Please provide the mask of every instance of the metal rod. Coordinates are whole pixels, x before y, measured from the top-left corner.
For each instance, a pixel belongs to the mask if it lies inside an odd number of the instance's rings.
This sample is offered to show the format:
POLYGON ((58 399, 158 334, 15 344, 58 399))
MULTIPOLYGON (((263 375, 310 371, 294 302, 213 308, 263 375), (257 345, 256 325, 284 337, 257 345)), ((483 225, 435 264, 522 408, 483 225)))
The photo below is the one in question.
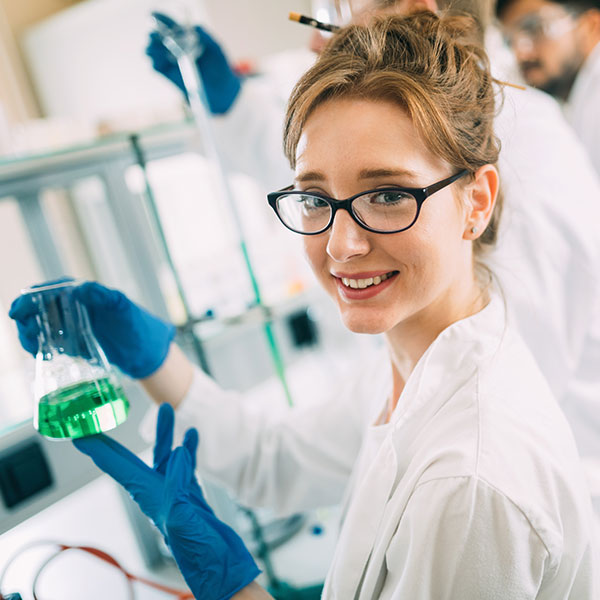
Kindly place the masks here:
POLYGON ((192 326, 187 326, 195 321, 190 309, 185 290, 178 271, 173 260, 162 224, 148 175, 145 157, 143 150, 139 142, 139 136, 136 134, 131 134, 130 139, 133 151, 143 176, 147 203, 155 230, 158 236, 162 251, 167 262, 168 267, 173 277, 183 308, 185 316, 185 321, 184 325, 186 334, 190 342, 198 362, 205 373, 210 374, 210 370, 204 350, 201 343, 192 326))

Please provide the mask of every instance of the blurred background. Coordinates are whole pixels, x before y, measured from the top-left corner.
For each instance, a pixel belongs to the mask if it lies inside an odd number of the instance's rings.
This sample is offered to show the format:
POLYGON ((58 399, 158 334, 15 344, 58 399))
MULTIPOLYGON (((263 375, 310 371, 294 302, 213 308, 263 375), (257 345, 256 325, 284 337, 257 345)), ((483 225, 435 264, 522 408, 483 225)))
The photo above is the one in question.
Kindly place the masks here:
MULTIPOLYGON (((327 19, 327 3, 304 0, 176 0, 0 0, 0 341, 0 570, 8 567, 0 592, 16 591, 29 599, 35 572, 48 553, 48 548, 31 549, 9 566, 9 558, 23 545, 47 539, 98 546, 113 554, 128 569, 158 580, 182 584, 164 546, 134 506, 101 476, 66 443, 48 442, 31 428, 33 359, 21 349, 14 324, 7 315, 12 300, 28 285, 65 275, 98 281, 121 290, 148 309, 178 325, 178 343, 224 387, 243 391, 258 408, 267 402, 273 414, 322 398, 331 391, 322 382, 374 343, 369 339, 351 345, 334 309, 316 288, 302 256, 299 238, 283 228, 267 204, 265 182, 227 167, 235 208, 221 200, 203 140, 180 90, 154 70, 145 50, 153 23, 149 13, 160 10, 183 24, 202 24, 217 39, 233 66, 248 79, 267 80, 286 98, 298 74, 298 67, 287 69, 287 60, 312 62, 308 47, 313 30, 288 20, 290 10, 327 19), (274 352, 284 361, 287 392, 275 367, 274 352), (272 324, 277 348, 270 347, 264 335, 266 321, 272 324), (248 256, 242 251, 236 219, 241 222, 248 256)), ((277 577, 301 588, 323 581, 335 539, 336 508, 281 520, 259 513, 277 577)), ((85 556, 58 560, 39 583, 44 598, 128 598, 118 572, 85 556)), ((130 418, 113 436, 147 456, 147 444, 137 431, 150 402, 132 381, 124 381, 132 406, 130 418)), ((240 530, 251 548, 258 548, 252 522, 221 489, 207 491, 219 515, 240 530)), ((140 589, 138 598, 160 598, 165 594, 140 589)))

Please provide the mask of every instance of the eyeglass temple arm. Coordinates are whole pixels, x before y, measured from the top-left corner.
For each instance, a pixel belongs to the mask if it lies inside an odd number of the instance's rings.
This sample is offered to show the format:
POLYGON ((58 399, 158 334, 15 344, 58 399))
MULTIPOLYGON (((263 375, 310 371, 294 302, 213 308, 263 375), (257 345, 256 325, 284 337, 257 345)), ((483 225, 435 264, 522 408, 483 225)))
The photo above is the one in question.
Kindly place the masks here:
POLYGON ((422 189, 426 197, 431 195, 447 186, 464 176, 471 172, 465 168, 457 173, 437 183, 422 189))

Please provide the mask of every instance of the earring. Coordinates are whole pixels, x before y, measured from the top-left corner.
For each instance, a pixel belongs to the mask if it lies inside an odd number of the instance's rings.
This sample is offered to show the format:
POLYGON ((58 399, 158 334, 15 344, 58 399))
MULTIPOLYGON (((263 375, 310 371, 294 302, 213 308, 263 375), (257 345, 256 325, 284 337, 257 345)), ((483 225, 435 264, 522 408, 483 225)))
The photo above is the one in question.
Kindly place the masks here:
POLYGON ((471 233, 476 234, 478 232, 478 228, 475 226, 474 225, 471 229, 471 233))

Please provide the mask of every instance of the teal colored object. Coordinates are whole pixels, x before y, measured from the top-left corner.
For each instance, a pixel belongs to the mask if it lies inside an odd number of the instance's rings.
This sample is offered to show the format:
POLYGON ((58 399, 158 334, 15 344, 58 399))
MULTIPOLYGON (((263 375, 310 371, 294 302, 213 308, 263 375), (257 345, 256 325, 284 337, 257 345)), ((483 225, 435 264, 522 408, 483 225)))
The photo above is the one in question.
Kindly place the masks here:
POLYGON ((295 588, 286 584, 280 583, 276 586, 268 588, 268 592, 277 600, 320 600, 323 589, 323 584, 318 584, 311 586, 300 588, 295 588))
MULTIPOLYGON (((46 437, 55 440, 74 439, 98 434, 113 429, 123 423, 127 418, 130 405, 116 376, 95 336, 90 323, 94 316, 78 294, 81 289, 95 284, 82 284, 73 280, 60 280, 22 290, 21 296, 13 302, 10 315, 18 322, 20 341, 26 349, 35 352, 35 370, 34 393, 36 404, 34 411, 33 427, 46 437)), ((100 334, 107 335, 111 332, 104 322, 100 334)), ((106 313, 115 312, 115 302, 107 308, 106 313)), ((121 299, 122 294, 110 291, 121 299)))
POLYGON ((111 430, 124 422, 127 418, 129 407, 129 403, 121 387, 113 385, 109 378, 80 382, 45 395, 39 400, 37 426, 38 431, 46 437, 55 439, 66 438, 73 439, 97 434, 111 430))

